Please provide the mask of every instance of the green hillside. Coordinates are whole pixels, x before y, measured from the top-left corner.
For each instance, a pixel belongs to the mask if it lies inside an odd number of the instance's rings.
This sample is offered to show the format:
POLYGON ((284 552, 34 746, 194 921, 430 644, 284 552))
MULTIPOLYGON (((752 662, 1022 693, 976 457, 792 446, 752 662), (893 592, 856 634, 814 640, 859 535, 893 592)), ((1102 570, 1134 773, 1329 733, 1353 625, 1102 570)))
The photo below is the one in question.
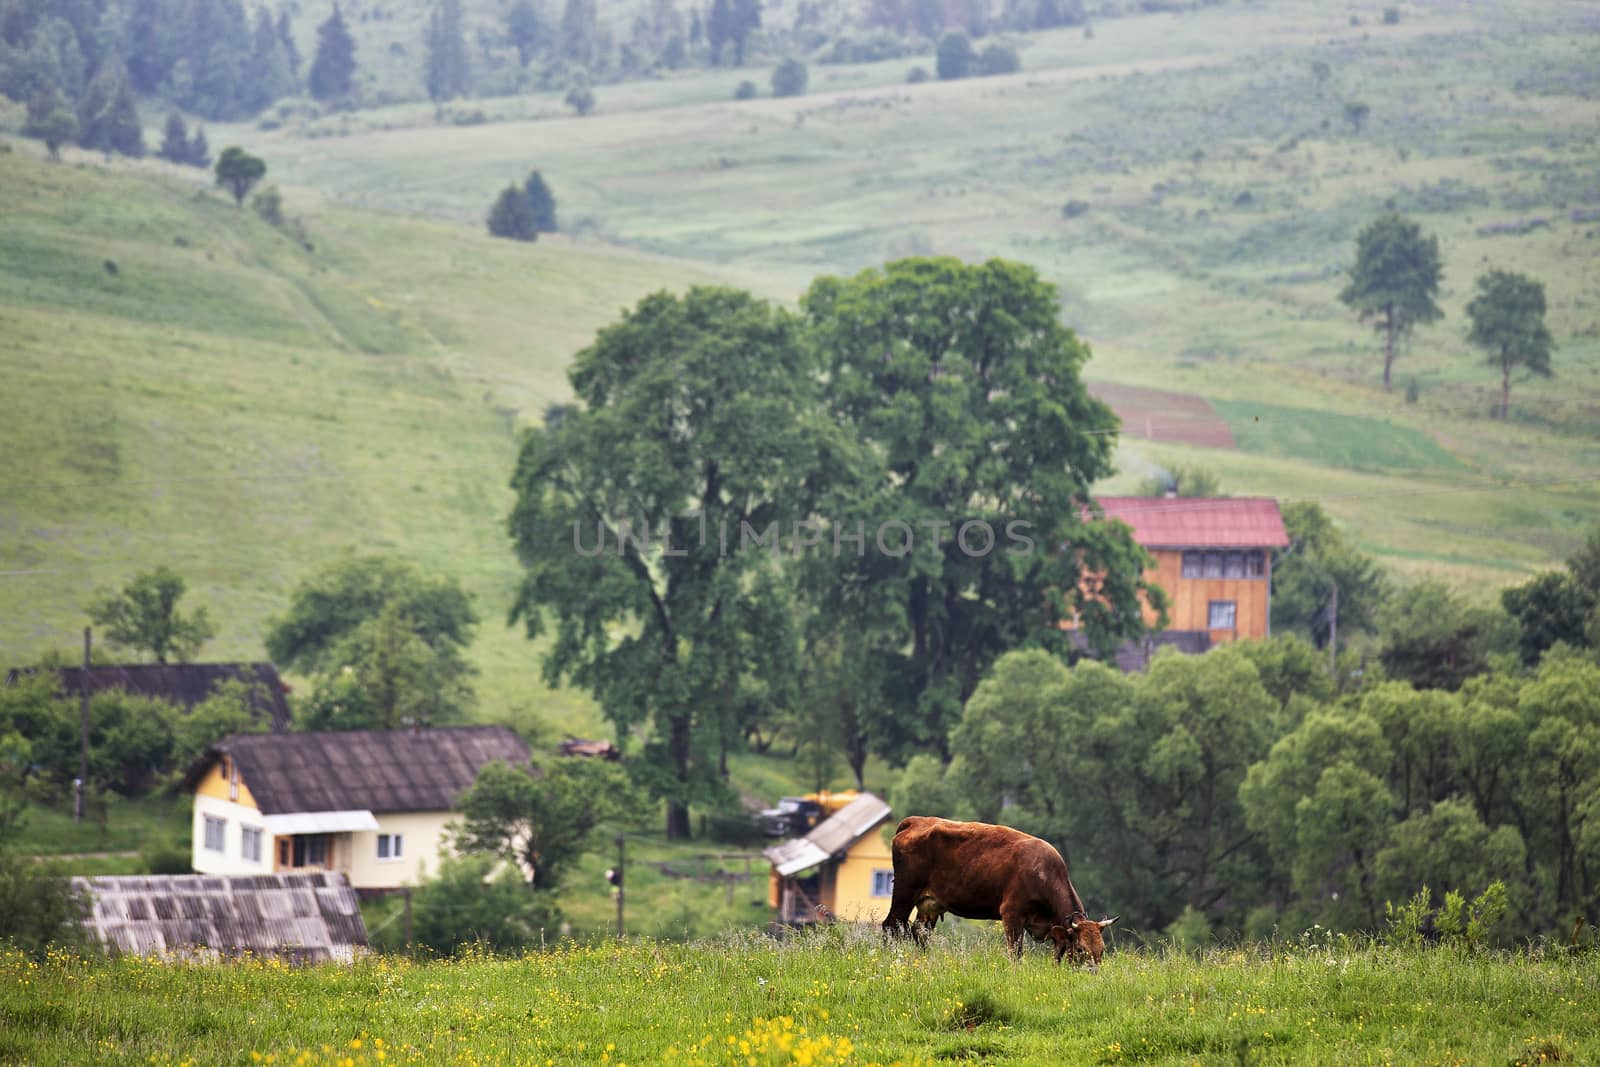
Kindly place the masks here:
POLYGON ((814 69, 806 98, 731 103, 726 71, 602 88, 596 115, 566 118, 554 93, 470 102, 498 121, 468 128, 437 124, 430 108, 408 106, 332 117, 303 127, 230 129, 292 178, 346 202, 473 224, 506 180, 537 165, 554 186, 566 226, 600 239, 732 269, 761 292, 792 298, 816 273, 850 271, 903 254, 1005 255, 1033 263, 1063 288, 1066 317, 1095 345, 1090 378, 1159 388, 1224 406, 1237 450, 1124 439, 1122 489, 1164 463, 1198 463, 1221 473, 1226 490, 1323 500, 1360 543, 1405 573, 1436 573, 1479 594, 1567 556, 1600 512, 1593 483, 1600 466, 1600 155, 1593 16, 1580 6, 1531 0, 1509 6, 1456 2, 1400 8, 1398 24, 1385 24, 1380 9, 1282 0, 1132 15, 1022 38, 1022 75, 905 85, 910 60, 814 69), (1361 226, 1393 206, 1439 237, 1444 259, 1443 322, 1419 330, 1396 364, 1396 392, 1381 392, 1378 341, 1337 299, 1361 226), (1509 425, 1487 418, 1497 379, 1465 337, 1474 277, 1491 267, 1526 271, 1547 285, 1557 376, 1515 384, 1509 425), (1371 109, 1358 129, 1345 110, 1358 102, 1371 109))
POLYGON ((173 176, 157 165, 51 165, 22 149, 0 153, 0 358, 0 449, 6 458, 0 515, 0 638, 8 663, 75 646, 91 594, 164 562, 180 572, 221 625, 207 658, 261 658, 264 623, 285 607, 290 589, 316 565, 352 552, 394 552, 459 579, 475 595, 483 623, 475 649, 484 711, 495 718, 531 711, 578 730, 595 722, 590 704, 578 695, 545 691, 531 646, 503 623, 517 569, 502 532, 517 428, 566 395, 565 364, 600 325, 649 290, 710 276, 643 256, 571 246, 558 238, 534 245, 490 240, 475 229, 322 206, 311 195, 288 194, 290 212, 303 214, 315 250, 309 251, 214 190, 173 176))

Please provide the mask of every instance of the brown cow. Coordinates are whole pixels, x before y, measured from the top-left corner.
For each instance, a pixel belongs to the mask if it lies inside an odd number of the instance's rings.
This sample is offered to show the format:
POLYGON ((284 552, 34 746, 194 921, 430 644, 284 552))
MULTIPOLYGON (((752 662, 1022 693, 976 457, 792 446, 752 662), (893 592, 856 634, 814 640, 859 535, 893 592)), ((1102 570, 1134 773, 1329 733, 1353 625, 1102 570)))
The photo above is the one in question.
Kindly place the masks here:
POLYGON ((912 815, 899 823, 892 844, 894 880, 891 908, 882 925, 886 932, 903 936, 913 907, 918 913, 910 932, 920 941, 945 912, 970 919, 1001 920, 1011 955, 1020 958, 1024 931, 1038 941, 1053 941, 1057 963, 1069 952, 1075 962, 1084 955, 1096 969, 1104 951, 1102 933, 1116 918, 1089 921, 1061 854, 1047 842, 1006 826, 912 815))

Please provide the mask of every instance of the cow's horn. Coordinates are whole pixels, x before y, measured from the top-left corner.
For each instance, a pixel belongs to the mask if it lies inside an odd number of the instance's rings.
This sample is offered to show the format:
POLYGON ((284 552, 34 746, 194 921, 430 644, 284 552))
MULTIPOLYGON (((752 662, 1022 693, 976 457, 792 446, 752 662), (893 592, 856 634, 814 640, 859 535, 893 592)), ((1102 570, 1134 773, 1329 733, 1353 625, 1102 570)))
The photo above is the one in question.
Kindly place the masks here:
POLYGON ((1103 929, 1115 923, 1120 916, 1114 916, 1109 918, 1104 918, 1099 921, 1098 925, 1103 929))

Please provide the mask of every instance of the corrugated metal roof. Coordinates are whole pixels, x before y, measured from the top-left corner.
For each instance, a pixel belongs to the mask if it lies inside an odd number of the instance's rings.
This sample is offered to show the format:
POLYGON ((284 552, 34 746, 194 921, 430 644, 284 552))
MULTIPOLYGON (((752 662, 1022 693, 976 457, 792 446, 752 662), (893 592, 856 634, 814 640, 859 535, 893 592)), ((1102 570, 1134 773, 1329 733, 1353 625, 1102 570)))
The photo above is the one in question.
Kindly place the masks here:
POLYGON ((88 894, 93 906, 86 923, 91 933, 110 950, 118 953, 212 959, 250 954, 311 962, 349 960, 369 943, 355 893, 342 873, 329 872, 228 877, 203 875, 81 877, 72 879, 73 887, 88 894))
POLYGON ((1107 517, 1125 522, 1133 529, 1135 540, 1145 548, 1284 548, 1290 544, 1277 501, 1271 498, 1208 498, 1100 497, 1095 499, 1107 517))
POLYGON ((782 877, 793 874, 823 862, 833 856, 844 852, 857 840, 875 828, 890 816, 891 810, 887 803, 873 794, 864 792, 859 797, 819 824, 803 837, 792 839, 766 849, 763 854, 782 877))
POLYGON ((230 736, 214 744, 188 772, 184 787, 193 790, 213 763, 225 754, 235 759, 241 779, 264 814, 343 811, 397 812, 455 810, 459 796, 472 785, 481 767, 494 760, 525 766, 531 758, 527 745, 510 729, 498 726, 424 728, 417 730, 313 732, 230 736))

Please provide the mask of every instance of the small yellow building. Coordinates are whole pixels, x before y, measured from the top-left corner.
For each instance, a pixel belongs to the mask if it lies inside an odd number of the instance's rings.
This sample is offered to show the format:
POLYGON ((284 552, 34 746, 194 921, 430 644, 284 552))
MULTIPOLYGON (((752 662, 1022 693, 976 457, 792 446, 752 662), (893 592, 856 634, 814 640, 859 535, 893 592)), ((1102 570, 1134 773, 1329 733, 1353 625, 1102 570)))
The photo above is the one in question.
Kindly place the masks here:
POLYGON ((817 794, 812 797, 831 807, 830 801, 842 801, 836 811, 802 837, 793 838, 763 851, 772 865, 769 886, 769 905, 776 909, 776 921, 792 927, 816 922, 819 904, 841 920, 856 922, 880 922, 887 915, 893 888, 892 856, 882 828, 892 813, 887 803, 869 792, 842 794, 817 794))
POLYGON ((458 816, 458 797, 473 784, 480 769, 493 760, 526 766, 531 754, 521 738, 505 727, 475 726, 391 731, 357 731, 235 735, 216 743, 190 768, 183 786, 194 794, 192 867, 203 874, 243 875, 326 870, 345 874, 357 891, 385 891, 415 885, 437 874, 442 860, 450 854, 443 831, 458 816))

